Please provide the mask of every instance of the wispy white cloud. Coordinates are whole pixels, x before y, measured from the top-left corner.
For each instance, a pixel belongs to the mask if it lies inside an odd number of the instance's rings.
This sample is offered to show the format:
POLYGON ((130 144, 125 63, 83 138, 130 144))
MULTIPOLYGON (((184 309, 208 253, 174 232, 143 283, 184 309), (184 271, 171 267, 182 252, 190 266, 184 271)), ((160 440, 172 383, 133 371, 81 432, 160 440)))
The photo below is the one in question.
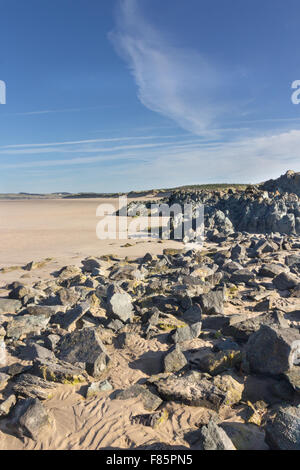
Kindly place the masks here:
POLYGON ((232 86, 233 72, 228 73, 211 62, 199 52, 189 49, 175 47, 167 42, 162 34, 149 24, 142 15, 136 0, 120 0, 116 21, 116 27, 109 36, 119 54, 126 60, 138 86, 138 96, 141 102, 148 108, 173 120, 180 126, 196 134, 202 134, 223 115, 233 110, 233 103, 224 102, 221 91, 227 86, 232 86))
MULTIPOLYGON (((85 155, 68 159, 51 159, 35 161, 26 161, 11 163, 4 163, 0 165, 1 169, 59 168, 66 167, 70 168, 82 165, 87 170, 89 166, 100 164, 101 174, 105 182, 113 168, 114 176, 118 174, 119 180, 111 187, 111 191, 119 191, 118 184, 122 184, 122 190, 124 190, 124 180, 129 185, 127 189, 140 187, 161 186, 169 187, 186 184, 212 182, 258 182, 272 177, 276 177, 290 168, 299 171, 300 153, 300 130, 292 130, 292 131, 250 138, 245 138, 234 141, 226 142, 199 141, 193 142, 175 142, 167 147, 156 148, 152 147, 141 149, 137 148, 129 149, 125 152, 118 151, 105 153, 93 156, 85 155)), ((87 191, 94 188, 86 188, 87 191)))

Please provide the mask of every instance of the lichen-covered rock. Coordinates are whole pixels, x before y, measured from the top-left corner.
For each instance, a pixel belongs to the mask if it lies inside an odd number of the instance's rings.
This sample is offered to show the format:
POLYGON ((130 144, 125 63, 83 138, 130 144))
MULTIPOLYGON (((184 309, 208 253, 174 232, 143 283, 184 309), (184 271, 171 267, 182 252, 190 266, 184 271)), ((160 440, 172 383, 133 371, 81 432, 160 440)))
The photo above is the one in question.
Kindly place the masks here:
POLYGON ((211 382, 211 377, 210 376, 193 371, 180 375, 172 374, 162 374, 147 380, 151 383, 154 384, 160 396, 164 399, 170 401, 177 401, 188 405, 205 407, 216 411, 226 404, 227 394, 211 382))
POLYGON ((22 374, 15 377, 12 388, 15 394, 25 397, 36 398, 43 400, 50 398, 57 386, 52 383, 41 378, 27 373, 29 374, 22 374))
POLYGON ((35 316, 28 314, 24 315, 20 315, 16 317, 8 323, 7 330, 6 334, 8 338, 18 339, 29 334, 40 334, 40 332, 46 328, 49 322, 49 318, 48 318, 43 315, 39 315, 35 316))
POLYGON ((45 380, 65 384, 75 384, 87 381, 87 376, 85 371, 81 368, 64 361, 60 361, 42 360, 38 359, 34 361, 32 372, 45 380))

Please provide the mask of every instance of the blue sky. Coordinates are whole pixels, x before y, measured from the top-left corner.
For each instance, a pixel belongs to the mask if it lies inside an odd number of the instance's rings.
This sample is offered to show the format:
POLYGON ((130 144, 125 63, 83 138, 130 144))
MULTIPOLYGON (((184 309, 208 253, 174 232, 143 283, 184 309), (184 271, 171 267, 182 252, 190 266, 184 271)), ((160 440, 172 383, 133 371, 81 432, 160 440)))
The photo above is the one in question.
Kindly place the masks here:
POLYGON ((6 105, 0 105, 0 192, 27 192, 88 191, 108 192, 214 182, 257 182, 279 175, 289 169, 300 171, 300 106, 291 103, 291 83, 300 78, 300 60, 298 50, 300 18, 300 5, 298 0, 137 0, 0 0, 2 22, 0 32, 0 80, 5 81, 7 89, 6 105))

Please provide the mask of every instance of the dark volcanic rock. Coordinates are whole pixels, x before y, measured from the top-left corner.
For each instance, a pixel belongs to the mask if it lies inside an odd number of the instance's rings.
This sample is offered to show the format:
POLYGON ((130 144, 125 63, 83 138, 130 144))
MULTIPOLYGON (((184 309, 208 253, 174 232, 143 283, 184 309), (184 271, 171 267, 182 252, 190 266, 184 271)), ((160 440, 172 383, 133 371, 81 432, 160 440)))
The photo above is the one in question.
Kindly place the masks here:
POLYGON ((282 450, 300 450, 300 407, 282 406, 279 409, 273 422, 266 427, 266 441, 271 448, 271 449, 282 450))
POLYGON ((245 355, 246 361, 249 366, 251 371, 269 375, 276 375, 283 374, 293 367, 297 356, 299 357, 300 353, 300 335, 295 329, 289 328, 284 329, 272 327, 266 325, 262 325, 259 330, 250 337, 245 348, 245 355))
POLYGON ((49 417, 46 411, 41 402, 38 399, 28 398, 24 400, 20 400, 14 408, 9 426, 20 438, 28 437, 35 440, 37 439, 45 426, 49 424, 49 417))
POLYGON ((94 328, 86 327, 81 330, 77 330, 64 336, 58 345, 58 358, 75 365, 78 364, 82 364, 85 368, 89 375, 98 378, 101 376, 109 364, 110 359, 105 347, 94 328))

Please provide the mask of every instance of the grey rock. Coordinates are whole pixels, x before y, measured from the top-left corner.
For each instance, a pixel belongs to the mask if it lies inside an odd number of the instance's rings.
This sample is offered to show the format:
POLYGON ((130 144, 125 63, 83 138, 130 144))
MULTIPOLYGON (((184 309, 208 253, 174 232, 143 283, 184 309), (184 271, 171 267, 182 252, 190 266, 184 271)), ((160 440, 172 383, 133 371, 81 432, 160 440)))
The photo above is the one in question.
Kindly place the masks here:
POLYGON ((86 327, 81 330, 77 330, 64 336, 58 344, 58 358, 75 365, 78 364, 83 364, 88 374, 96 378, 99 378, 107 368, 110 362, 110 358, 99 336, 94 328, 86 327))
POLYGON ((200 337, 199 336, 201 332, 202 324, 201 322, 198 322, 191 325, 183 326, 185 327, 176 328, 175 332, 171 333, 171 338, 174 343, 182 343, 182 342, 191 340, 195 338, 200 337))
POLYGON ((131 322, 133 315, 133 309, 131 296, 122 289, 113 284, 108 287, 107 292, 107 304, 108 310, 107 312, 110 317, 117 319, 124 323, 131 322))
POLYGON ((282 272, 274 278, 273 279, 273 283, 276 288, 281 291, 291 289, 295 287, 299 282, 299 279, 294 275, 290 273, 282 272))
POLYGON ((222 327, 222 333, 227 336, 231 336, 240 341, 247 341, 251 335, 260 329, 261 325, 276 326, 283 328, 287 328, 290 326, 281 313, 276 311, 249 317, 247 314, 243 315, 235 315, 229 318, 229 323, 222 327))
POLYGON ((186 366, 188 362, 187 361, 178 344, 177 346, 168 351, 163 360, 164 364, 164 371, 167 372, 175 372, 179 371, 186 366))
POLYGON ((88 311, 90 307, 90 303, 86 301, 78 304, 73 309, 69 310, 61 317, 60 326, 64 329, 68 331, 72 331, 70 330, 75 327, 76 322, 85 315, 88 311))
POLYGON ((30 374, 21 374, 14 379, 14 383, 12 389, 16 395, 20 395, 24 397, 37 398, 44 400, 50 398, 53 392, 57 386, 52 383, 41 378, 30 374))
POLYGON ((201 446, 203 450, 236 450, 236 449, 231 440, 226 433, 221 427, 216 424, 214 420, 211 420, 207 426, 202 426, 200 432, 200 436, 201 446))
POLYGON ((34 316, 29 314, 27 315, 18 316, 8 323, 7 330, 7 337, 10 338, 18 339, 23 336, 30 334, 40 334, 40 332, 46 328, 49 322, 49 318, 48 318, 43 315, 34 316))
POLYGON ((164 400, 171 401, 178 401, 185 404, 193 406, 202 406, 217 411, 226 403, 227 394, 211 382, 206 375, 192 370, 181 375, 171 374, 162 374, 147 380, 151 383, 154 384, 159 394, 164 400))
POLYGON ((267 425, 266 430, 266 441, 271 448, 277 450, 300 450, 300 407, 285 406, 281 406, 277 412, 276 416, 273 422, 267 425))
POLYGON ((14 394, 10 394, 9 397, 0 404, 0 417, 3 417, 8 415, 16 403, 17 402, 16 397, 14 394))
POLYGON ((202 294, 200 298, 200 302, 202 310, 202 313, 208 315, 223 315, 224 313, 224 296, 223 291, 219 290, 215 291, 211 291, 205 294, 202 294))
POLYGON ((17 403, 13 410, 11 420, 9 423, 9 427, 21 438, 28 437, 34 440, 38 438, 45 426, 49 425, 50 421, 47 413, 41 402, 38 399, 28 398, 27 399, 21 400, 17 403))
POLYGON ((231 440, 233 444, 237 450, 269 450, 268 446, 265 442, 265 431, 256 425, 250 423, 230 422, 225 422, 220 424, 220 427, 225 431, 227 435, 231 440))
POLYGON ((43 360, 38 359, 34 361, 32 373, 45 380, 52 382, 67 384, 75 384, 87 381, 87 376, 85 370, 77 366, 77 367, 67 362, 63 361, 59 361, 43 360))
POLYGON ((90 398, 91 397, 96 396, 105 392, 113 390, 113 388, 109 381, 105 380, 103 381, 97 382, 93 382, 88 388, 86 394, 86 398, 90 398))
POLYGON ((190 308, 183 313, 183 320, 188 323, 191 324, 199 323, 201 320, 202 312, 201 307, 197 304, 196 304, 190 308))
POLYGON ((160 397, 153 393, 147 388, 143 385, 135 384, 129 388, 116 394, 115 398, 119 400, 126 400, 132 398, 140 397, 143 403, 144 408, 149 411, 153 411, 157 409, 162 403, 162 401, 160 397))
POLYGON ((6 374, 7 373, 0 372, 0 385, 1 387, 5 385, 10 378, 11 378, 10 375, 6 374))
POLYGON ((230 279, 232 283, 246 283, 246 284, 255 279, 255 274, 249 270, 247 269, 242 269, 235 271, 231 274, 231 278, 230 279))
POLYGON ((0 298, 0 314, 11 313, 15 313, 21 309, 22 305, 22 304, 19 300, 3 298, 0 298))
POLYGON ((299 357, 300 351, 300 335, 295 329, 289 328, 278 328, 262 325, 258 331, 251 335, 245 347, 245 358, 246 362, 249 366, 251 371, 264 374, 276 375, 283 374, 293 367, 297 356, 299 357))
POLYGON ((42 315, 48 318, 58 313, 58 312, 62 312, 65 310, 62 306, 58 305, 27 305, 26 307, 29 314, 31 315, 38 316, 42 315))

